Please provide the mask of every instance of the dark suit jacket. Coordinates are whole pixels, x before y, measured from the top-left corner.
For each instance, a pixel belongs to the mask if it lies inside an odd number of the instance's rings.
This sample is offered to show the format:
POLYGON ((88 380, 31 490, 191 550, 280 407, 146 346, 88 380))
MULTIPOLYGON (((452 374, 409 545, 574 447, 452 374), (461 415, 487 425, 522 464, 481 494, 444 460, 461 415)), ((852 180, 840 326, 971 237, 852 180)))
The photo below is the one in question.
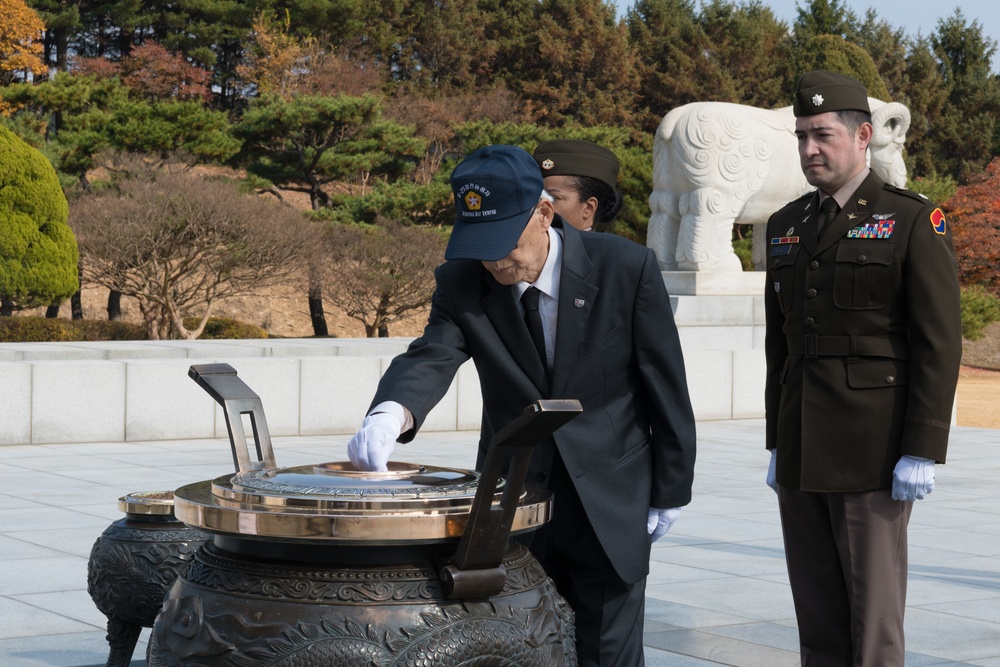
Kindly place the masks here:
POLYGON ((944 462, 961 353, 961 323, 959 285, 950 229, 939 209, 917 194, 887 185, 872 172, 818 239, 815 232, 818 194, 805 195, 774 214, 767 224, 768 258, 765 296, 767 377, 765 394, 767 449, 778 448, 777 483, 796 490, 845 492, 890 489, 892 470, 902 453, 944 462))
MULTIPOLYGON (((682 354, 669 300, 654 254, 648 249, 616 236, 579 232, 556 216, 555 225, 563 227, 563 249, 554 368, 548 381, 518 309, 512 287, 498 284, 479 261, 452 260, 436 269, 437 285, 426 330, 386 371, 372 405, 391 399, 409 408, 418 427, 448 389, 459 366, 472 357, 479 375, 484 403, 478 466, 482 465, 491 436, 519 416, 528 405, 541 398, 578 399, 584 411, 540 445, 533 456, 528 481, 546 481, 557 446, 596 533, 621 579, 631 583, 647 575, 650 543, 646 529, 647 508, 682 507, 690 502, 695 454, 695 426, 686 383, 682 354)), ((413 438, 416 428, 400 437, 403 442, 413 438)))

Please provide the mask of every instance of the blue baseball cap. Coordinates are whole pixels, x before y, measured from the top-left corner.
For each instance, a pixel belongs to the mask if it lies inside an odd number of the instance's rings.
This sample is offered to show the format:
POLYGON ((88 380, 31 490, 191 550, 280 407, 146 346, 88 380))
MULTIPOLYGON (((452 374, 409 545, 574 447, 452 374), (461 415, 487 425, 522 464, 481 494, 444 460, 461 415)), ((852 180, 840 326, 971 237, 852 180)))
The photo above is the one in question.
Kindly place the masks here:
POLYGON ((495 261, 507 256, 515 247, 530 218, 543 190, 543 179, 541 171, 534 158, 526 150, 510 145, 492 145, 480 149, 467 156, 452 172, 450 182, 455 199, 456 219, 445 253, 445 259, 472 259, 484 261, 495 261))

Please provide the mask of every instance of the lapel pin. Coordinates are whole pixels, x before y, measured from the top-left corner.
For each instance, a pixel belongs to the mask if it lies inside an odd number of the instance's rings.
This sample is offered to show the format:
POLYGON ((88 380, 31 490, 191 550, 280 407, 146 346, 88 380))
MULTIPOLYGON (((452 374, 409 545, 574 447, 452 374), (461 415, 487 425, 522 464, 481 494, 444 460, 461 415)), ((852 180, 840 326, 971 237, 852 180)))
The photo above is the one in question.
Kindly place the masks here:
POLYGON ((859 199, 857 203, 862 206, 867 206, 868 204, 867 200, 865 199, 859 199))
POLYGON ((575 298, 573 304, 575 308, 582 308, 585 304, 585 300, 580 298, 575 298))

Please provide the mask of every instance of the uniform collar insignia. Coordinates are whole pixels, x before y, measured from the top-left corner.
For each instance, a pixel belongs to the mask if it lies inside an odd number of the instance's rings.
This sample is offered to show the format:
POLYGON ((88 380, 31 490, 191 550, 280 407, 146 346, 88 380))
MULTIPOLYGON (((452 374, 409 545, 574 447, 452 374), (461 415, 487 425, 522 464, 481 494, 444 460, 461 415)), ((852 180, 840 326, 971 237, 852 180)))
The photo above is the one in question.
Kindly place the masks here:
POLYGON ((847 216, 849 220, 853 220, 857 217, 859 216, 855 215, 857 214, 851 213, 847 216))

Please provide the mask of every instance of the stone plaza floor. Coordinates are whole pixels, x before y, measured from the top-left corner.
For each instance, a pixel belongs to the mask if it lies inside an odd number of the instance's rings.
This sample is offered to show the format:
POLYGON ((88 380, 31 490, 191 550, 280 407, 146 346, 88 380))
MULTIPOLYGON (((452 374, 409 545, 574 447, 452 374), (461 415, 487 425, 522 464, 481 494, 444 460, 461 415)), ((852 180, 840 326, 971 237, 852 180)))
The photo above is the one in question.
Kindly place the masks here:
MULTIPOLYGON (((112 521, 121 518, 116 499, 130 492, 167 490, 234 471, 228 441, 218 439, 95 444, 0 446, 0 667, 76 667, 104 665, 108 655, 104 618, 85 590, 87 562, 94 541, 112 521)), ((796 626, 785 567, 775 494, 764 484, 763 420, 699 422, 699 447, 693 503, 684 510, 670 533, 654 545, 647 594, 645 639, 648 667, 704 667, 713 665, 780 667, 799 665, 796 626)), ((937 489, 916 506, 910 524, 910 569, 907 617, 907 667, 960 666, 1000 667, 1000 430, 958 427, 953 430, 948 464, 936 469, 937 489)), ((413 443, 398 446, 393 459, 466 468, 474 467, 476 433, 421 433, 413 443)), ((346 436, 274 438, 275 459, 280 467, 346 459, 346 436)), ((135 652, 133 667, 144 665, 146 629, 135 652)))

